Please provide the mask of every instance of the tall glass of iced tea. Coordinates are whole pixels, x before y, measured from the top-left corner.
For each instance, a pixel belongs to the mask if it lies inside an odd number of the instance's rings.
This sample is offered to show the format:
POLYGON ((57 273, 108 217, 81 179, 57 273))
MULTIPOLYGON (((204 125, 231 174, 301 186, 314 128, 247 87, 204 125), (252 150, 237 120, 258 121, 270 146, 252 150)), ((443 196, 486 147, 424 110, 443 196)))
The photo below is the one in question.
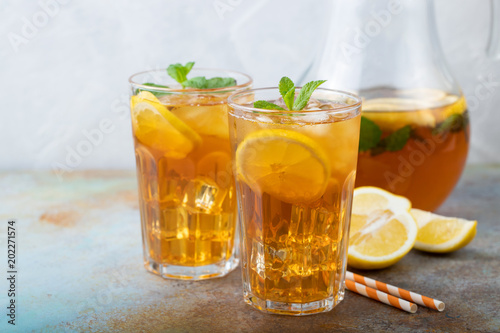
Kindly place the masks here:
POLYGON ((218 88, 195 88, 182 86, 170 78, 166 70, 156 70, 135 74, 129 79, 132 86, 131 115, 136 157, 144 256, 144 264, 147 270, 166 278, 190 279, 195 280, 223 276, 238 266, 236 230, 237 215, 235 190, 231 162, 227 109, 227 98, 231 93, 247 89, 251 86, 251 78, 243 74, 222 70, 194 69, 190 71, 190 76, 197 78, 234 78, 233 86, 218 88))
POLYGON ((265 88, 234 94, 229 99, 229 127, 234 163, 241 228, 241 255, 245 301, 257 309, 268 312, 292 315, 304 315, 329 311, 344 298, 344 277, 352 194, 355 180, 360 124, 360 100, 357 96, 343 92, 325 89, 316 89, 304 110, 296 111, 260 109, 253 106, 254 101, 261 100, 283 105, 277 88, 265 88))

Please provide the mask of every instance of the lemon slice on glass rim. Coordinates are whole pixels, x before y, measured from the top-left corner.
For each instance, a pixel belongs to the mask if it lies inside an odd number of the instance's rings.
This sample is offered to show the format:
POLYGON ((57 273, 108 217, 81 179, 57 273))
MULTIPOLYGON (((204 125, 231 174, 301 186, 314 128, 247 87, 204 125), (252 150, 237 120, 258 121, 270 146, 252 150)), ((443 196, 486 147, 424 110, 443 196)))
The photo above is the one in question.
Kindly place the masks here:
POLYGON ((278 199, 288 203, 307 203, 319 199, 325 192, 330 175, 330 165, 327 157, 321 146, 308 136, 291 130, 275 129, 264 129, 249 134, 240 144, 237 149, 235 159, 237 173, 240 180, 244 182, 254 191, 260 193, 266 193, 278 199))
POLYGON ((379 269, 393 265, 405 256, 414 246, 417 235, 417 224, 410 213, 411 203, 408 199, 395 195, 376 187, 361 187, 354 190, 348 253, 348 264, 354 268, 365 269, 379 269))
POLYGON ((195 148, 200 145, 202 141, 200 136, 181 120, 163 106, 154 95, 148 92, 143 91, 131 98, 132 120, 133 127, 136 138, 146 146, 159 150, 167 157, 178 159, 184 158, 188 154, 195 148))

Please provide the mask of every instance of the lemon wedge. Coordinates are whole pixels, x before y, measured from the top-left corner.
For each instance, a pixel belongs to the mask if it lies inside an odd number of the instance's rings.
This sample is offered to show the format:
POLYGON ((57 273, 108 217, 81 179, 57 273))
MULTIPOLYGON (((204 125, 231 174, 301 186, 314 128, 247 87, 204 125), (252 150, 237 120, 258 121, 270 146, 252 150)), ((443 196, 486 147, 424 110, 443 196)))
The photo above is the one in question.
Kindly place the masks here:
POLYGON ((414 246, 417 235, 417 224, 410 213, 411 203, 408 199, 395 195, 376 187, 361 187, 354 190, 348 253, 348 262, 351 267, 363 269, 378 269, 387 267, 394 264, 404 257, 414 246))
POLYGON ((252 190, 261 193, 267 193, 276 198, 288 203, 306 203, 319 199, 325 192, 330 175, 330 167, 328 159, 322 148, 311 138, 303 134, 291 130, 275 129, 266 129, 254 132, 247 136, 238 146, 235 159, 237 173, 240 180, 245 182, 252 190))
POLYGON ((465 246, 472 241, 477 231, 477 221, 473 221, 457 218, 446 217, 417 209, 412 209, 411 213, 418 225, 418 231, 417 240, 414 247, 419 250, 428 252, 439 253, 445 253, 455 251, 465 246))
POLYGON ((132 122, 134 133, 137 139, 145 145, 163 152, 164 156, 176 159, 182 159, 194 149, 201 144, 201 137, 193 130, 164 107, 153 94, 144 91, 131 98, 132 116, 132 122))

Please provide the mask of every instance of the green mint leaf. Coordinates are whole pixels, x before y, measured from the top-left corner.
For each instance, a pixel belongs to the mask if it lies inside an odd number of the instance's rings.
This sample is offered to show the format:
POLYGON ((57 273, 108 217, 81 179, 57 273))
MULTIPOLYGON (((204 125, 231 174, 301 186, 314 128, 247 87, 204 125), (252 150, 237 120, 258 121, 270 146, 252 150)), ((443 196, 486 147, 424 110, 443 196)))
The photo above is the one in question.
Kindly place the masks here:
POLYGON ((208 80, 204 77, 196 77, 192 78, 181 83, 185 87, 187 87, 201 89, 206 89, 206 88, 208 84, 208 80))
MULTIPOLYGON (((162 88, 169 88, 168 86, 151 83, 147 82, 149 83, 143 83, 142 85, 146 86, 162 88)), ((157 97, 159 97, 170 94, 171 93, 152 91, 154 90, 147 90, 157 97)), ((138 94, 139 92, 145 90, 143 89, 136 89, 134 94, 138 94)))
POLYGON ((212 89, 228 87, 236 85, 236 81, 234 78, 226 77, 225 78, 219 77, 215 77, 210 79, 206 79, 206 77, 195 77, 185 81, 182 83, 184 87, 187 87, 201 89, 212 89))
POLYGON ((155 84, 156 83, 144 83, 141 85, 148 86, 162 88, 169 88, 168 86, 155 84))
POLYGON ((215 78, 208 79, 208 84, 207 89, 211 89, 228 87, 237 85, 236 84, 236 80, 234 78, 228 77, 213 77, 215 78))
POLYGON ((283 98, 284 101, 286 105, 289 110, 293 110, 293 106, 295 97, 295 87, 293 87, 287 92, 283 98))
POLYGON ((311 96, 315 89, 325 82, 327 81, 325 80, 320 80, 316 81, 312 81, 305 84, 300 91, 299 95, 295 101, 293 106, 293 110, 299 111, 303 109, 307 104, 311 96))
POLYGON ((362 116, 361 119, 360 131, 359 150, 361 152, 367 151, 377 146, 381 139, 382 131, 378 125, 374 122, 366 117, 362 116))
POLYGON ((392 133, 388 136, 383 139, 382 143, 387 151, 398 151, 404 148, 409 138, 411 133, 411 129, 410 125, 406 125, 392 133))
POLYGON ((449 132, 458 132, 465 128, 467 125, 468 119, 462 114, 453 114, 448 117, 433 130, 433 135, 437 135, 449 132))
POLYGON ((186 69, 187 67, 188 73, 186 73, 186 75, 190 72, 193 67, 195 63, 196 62, 187 62, 185 66, 186 69))
POLYGON ((169 66, 168 65, 167 71, 168 75, 181 84, 183 84, 183 82, 187 80, 187 75, 191 70, 194 65, 194 62, 189 62, 184 66, 179 63, 173 64, 169 66))
POLYGON ((279 83, 279 90, 282 97, 284 97, 289 90, 293 88, 295 88, 295 86, 292 80, 289 78, 285 76, 286 77, 282 77, 279 83))
POLYGON ((261 100, 254 102, 253 107, 255 108, 273 110, 286 110, 281 107, 273 103, 266 101, 262 100, 261 100))
POLYGON ((290 78, 286 77, 282 77, 279 83, 279 90, 282 97, 288 109, 291 110, 293 109, 293 105, 295 96, 295 86, 293 82, 290 78))

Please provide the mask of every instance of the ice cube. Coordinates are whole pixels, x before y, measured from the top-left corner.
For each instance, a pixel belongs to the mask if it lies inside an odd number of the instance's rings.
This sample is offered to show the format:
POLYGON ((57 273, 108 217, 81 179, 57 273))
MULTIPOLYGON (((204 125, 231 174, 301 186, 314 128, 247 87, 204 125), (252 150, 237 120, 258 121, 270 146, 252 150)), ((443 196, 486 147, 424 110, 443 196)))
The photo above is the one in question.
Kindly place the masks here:
POLYGON ((301 116, 297 118, 300 123, 305 123, 310 124, 315 123, 315 124, 319 123, 323 123, 328 121, 330 117, 328 113, 324 112, 311 112, 310 114, 306 113, 305 115, 301 115, 301 116))
POLYGON ((308 102, 306 106, 305 105, 304 110, 328 110, 332 109, 332 110, 344 107, 346 106, 346 104, 337 102, 327 101, 323 101, 325 100, 311 98, 308 102))
POLYGON ((263 123, 273 123, 273 119, 270 117, 262 115, 260 115, 255 118, 256 120, 257 121, 263 123))
POLYGON ((252 242, 251 256, 250 261, 250 268, 256 272, 262 279, 266 278, 265 264, 265 260, 264 245, 258 241, 254 239, 252 242))
POLYGON ((182 201, 182 205, 187 209, 195 213, 203 213, 216 214, 221 211, 221 207, 228 193, 228 190, 220 187, 210 178, 206 177, 198 177, 188 183, 185 188, 182 201))
MULTIPOLYGON (((271 101, 271 102, 285 109, 287 109, 286 103, 284 101, 282 97, 281 97, 273 101, 271 101)), ((296 95, 297 97, 297 94, 296 95)))
POLYGON ((159 97, 160 102, 165 105, 169 107, 188 106, 198 106, 202 105, 206 106, 219 104, 224 103, 227 97, 221 96, 221 94, 217 95, 201 94, 187 93, 185 94, 170 94, 159 97))
POLYGON ((294 275, 309 276, 314 272, 320 270, 330 270, 335 263, 333 256, 337 245, 336 240, 331 236, 337 237, 339 224, 334 222, 332 213, 323 208, 315 208, 299 205, 293 205, 290 218, 288 244, 291 249, 290 269, 294 275))

